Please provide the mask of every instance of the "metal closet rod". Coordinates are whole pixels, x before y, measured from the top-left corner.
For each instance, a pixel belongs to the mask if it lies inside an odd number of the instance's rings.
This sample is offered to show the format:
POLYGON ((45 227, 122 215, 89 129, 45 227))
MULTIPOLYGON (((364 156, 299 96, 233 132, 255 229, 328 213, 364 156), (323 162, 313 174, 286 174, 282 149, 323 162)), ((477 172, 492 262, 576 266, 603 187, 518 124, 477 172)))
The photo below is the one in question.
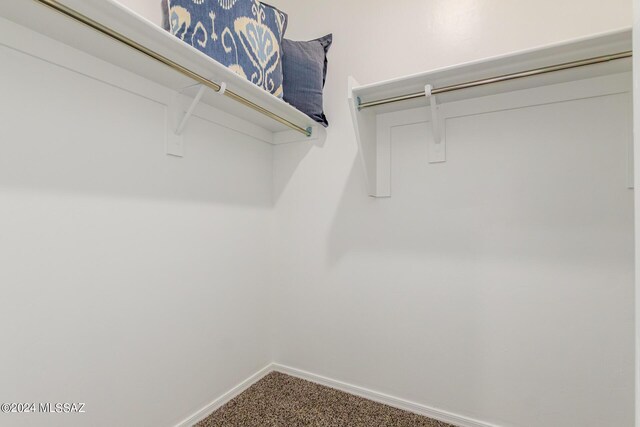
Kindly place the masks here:
MULTIPOLYGON (((597 64, 632 57, 632 50, 618 53, 601 56, 570 62, 519 72, 458 84, 433 89, 431 93, 434 95, 497 83, 559 71, 597 64)), ((358 108, 363 109, 381 105, 419 98, 426 96, 425 92, 419 92, 410 94, 382 99, 368 102, 359 103, 358 108)))
MULTIPOLYGON (((124 44, 137 51, 169 67, 207 87, 217 91, 221 90, 221 85, 210 80, 197 73, 142 45, 114 30, 62 4, 55 0, 34 0, 53 9, 119 42, 124 44)), ((230 90, 225 90, 224 95, 292 129, 310 137, 312 132, 310 128, 305 129, 234 92, 230 90)))

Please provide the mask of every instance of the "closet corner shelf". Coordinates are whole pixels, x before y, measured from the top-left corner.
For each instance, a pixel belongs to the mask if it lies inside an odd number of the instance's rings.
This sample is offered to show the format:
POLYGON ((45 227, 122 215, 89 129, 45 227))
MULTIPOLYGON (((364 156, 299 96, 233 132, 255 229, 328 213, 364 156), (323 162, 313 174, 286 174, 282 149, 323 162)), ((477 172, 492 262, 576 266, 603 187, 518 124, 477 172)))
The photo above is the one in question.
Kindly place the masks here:
MULTIPOLYGON (((276 144, 313 140, 317 138, 318 125, 311 118, 285 102, 251 83, 201 52, 170 34, 157 25, 136 14, 114 0, 58 0, 54 1, 96 22, 188 71, 203 77, 215 86, 222 84, 228 96, 224 96, 209 87, 203 90, 199 102, 214 108, 219 114, 216 121, 225 126, 269 143, 276 144)), ((194 99, 198 91, 193 88, 198 82, 164 63, 57 11, 37 0, 4 1, 0 8, 0 17, 36 32, 161 85, 178 94, 194 99)), ((0 44, 15 48, 13 40, 1 40, 0 44)), ((187 113, 183 102, 176 102, 183 116, 187 113)), ((17 37, 2 37, 8 39, 17 37)))
POLYGON ((631 28, 481 60, 366 85, 359 85, 353 77, 348 78, 348 97, 352 119, 367 180, 369 195, 373 197, 391 197, 390 152, 390 127, 431 121, 433 137, 429 137, 428 144, 429 163, 437 163, 446 161, 445 130, 445 110, 456 102, 493 95, 630 72, 632 43, 631 28))

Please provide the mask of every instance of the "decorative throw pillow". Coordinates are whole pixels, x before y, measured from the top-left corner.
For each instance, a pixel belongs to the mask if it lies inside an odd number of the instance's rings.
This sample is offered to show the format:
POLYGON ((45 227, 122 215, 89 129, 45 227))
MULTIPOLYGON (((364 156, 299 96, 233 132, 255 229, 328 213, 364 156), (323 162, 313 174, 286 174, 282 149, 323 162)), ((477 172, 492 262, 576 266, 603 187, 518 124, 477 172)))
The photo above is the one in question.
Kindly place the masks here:
POLYGON ((165 10, 165 23, 173 34, 250 81, 278 97, 283 98, 282 52, 282 39, 286 30, 288 18, 286 14, 273 7, 256 0, 168 0, 165 10))
POLYGON ((332 33, 324 37, 315 40, 304 42, 283 40, 283 50, 284 100, 327 128, 328 122, 323 110, 323 91, 326 78, 328 62, 327 53, 332 43, 332 33))

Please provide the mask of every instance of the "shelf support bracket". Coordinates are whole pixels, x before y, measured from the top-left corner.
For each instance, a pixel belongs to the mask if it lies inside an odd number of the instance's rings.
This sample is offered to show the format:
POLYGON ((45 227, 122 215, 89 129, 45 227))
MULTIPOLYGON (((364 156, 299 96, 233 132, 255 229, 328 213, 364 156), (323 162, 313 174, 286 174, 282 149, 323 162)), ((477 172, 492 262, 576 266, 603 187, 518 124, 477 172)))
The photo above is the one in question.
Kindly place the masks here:
MULTIPOLYGON (((176 120, 168 120, 168 124, 166 148, 167 155, 182 157, 184 156, 184 146, 183 133, 196 108, 200 102, 207 88, 205 85, 197 84, 199 88, 196 94, 192 100, 189 106, 184 112, 177 126, 171 129, 176 120)), ((182 93, 178 93, 170 107, 172 117, 177 118, 181 110, 182 100, 182 93)), ((226 83, 220 83, 220 88, 216 93, 220 95, 224 94, 226 90, 226 83)))
POLYGON ((430 101, 431 121, 433 139, 429 142, 428 153, 428 159, 429 163, 440 163, 446 161, 446 143, 444 135, 445 128, 444 123, 439 112, 436 96, 432 93, 433 89, 433 85, 427 84, 425 87, 425 97, 430 101))
POLYGON ((188 108, 182 118, 174 133, 179 136, 181 136, 187 124, 195 109, 199 103, 207 87, 201 84, 200 87, 196 95, 188 108))

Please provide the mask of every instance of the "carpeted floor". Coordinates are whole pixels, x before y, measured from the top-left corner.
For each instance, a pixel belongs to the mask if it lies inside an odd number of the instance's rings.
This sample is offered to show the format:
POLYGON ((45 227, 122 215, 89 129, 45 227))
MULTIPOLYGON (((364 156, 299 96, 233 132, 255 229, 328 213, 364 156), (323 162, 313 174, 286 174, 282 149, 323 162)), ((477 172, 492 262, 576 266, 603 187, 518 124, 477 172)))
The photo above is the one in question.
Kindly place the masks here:
POLYGON ((333 389, 277 372, 273 372, 199 423, 196 427, 301 427, 306 426, 333 427, 455 427, 448 424, 397 409, 333 389))

